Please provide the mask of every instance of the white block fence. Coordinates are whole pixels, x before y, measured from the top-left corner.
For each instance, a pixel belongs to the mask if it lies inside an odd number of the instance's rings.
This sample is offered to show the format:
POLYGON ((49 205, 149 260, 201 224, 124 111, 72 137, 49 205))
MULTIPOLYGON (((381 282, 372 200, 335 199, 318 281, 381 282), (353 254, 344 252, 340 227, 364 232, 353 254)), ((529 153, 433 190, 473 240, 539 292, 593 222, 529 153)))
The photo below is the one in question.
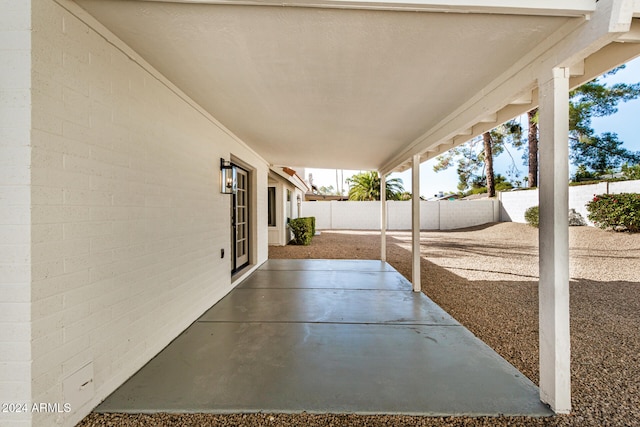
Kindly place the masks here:
MULTIPOLYGON (((602 182, 597 184, 569 187, 569 209, 575 209, 585 220, 590 225, 594 225, 587 218, 588 213, 585 205, 597 194, 640 193, 640 180, 634 180, 632 181, 602 182)), ((538 205, 538 189, 530 190, 506 192, 499 193, 500 207, 500 212, 499 221, 504 222, 514 222, 525 223, 524 213, 529 207, 538 205)))
MULTIPOLYGON (((421 230, 447 230, 470 227, 493 222, 514 222, 525 223, 524 214, 527 208, 538 205, 538 189, 499 193, 498 199, 490 200, 421 201, 421 230)), ((315 216, 317 229, 354 230, 380 230, 380 202, 330 201, 304 201, 301 206, 301 216, 315 216)), ((593 199, 594 194, 640 193, 640 180, 603 183, 569 187, 569 207, 582 215, 589 225, 593 225, 587 218, 586 204, 593 199)), ((387 201, 387 230, 411 230, 411 201, 387 201)))
MULTIPOLYGON (((472 201, 421 201, 421 230, 446 230, 469 227, 499 221, 500 210, 498 200, 476 200, 472 201)), ((301 206, 301 216, 315 216, 317 229, 329 229, 376 230, 380 229, 380 201, 361 202, 349 201, 304 201, 301 206)), ((411 230, 411 201, 387 201, 387 230, 411 230)))

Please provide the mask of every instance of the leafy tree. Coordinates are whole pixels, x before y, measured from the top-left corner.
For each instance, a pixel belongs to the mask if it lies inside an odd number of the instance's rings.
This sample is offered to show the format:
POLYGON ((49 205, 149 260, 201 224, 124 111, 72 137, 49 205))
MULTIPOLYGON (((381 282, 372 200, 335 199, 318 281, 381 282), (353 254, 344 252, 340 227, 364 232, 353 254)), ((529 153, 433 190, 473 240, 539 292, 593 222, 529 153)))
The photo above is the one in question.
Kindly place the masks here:
POLYGON ((538 187, 538 108, 535 108, 527 113, 528 131, 526 157, 528 168, 528 173, 527 182, 530 187, 538 187))
MULTIPOLYGON (((513 187, 512 183, 508 181, 506 177, 505 177, 500 174, 495 174, 494 180, 495 182, 495 191, 506 191, 512 189, 513 187)), ((467 192, 463 194, 465 195, 480 194, 489 192, 483 180, 479 179, 471 184, 471 189, 467 192)))
POLYGON ((585 165, 579 165, 577 169, 576 170, 573 180, 575 182, 594 180, 598 178, 597 174, 589 171, 585 165))
MULTIPOLYGON (((354 175, 346 180, 350 187, 348 195, 350 200, 359 201, 369 201, 380 200, 380 178, 377 171, 367 171, 354 175)), ((401 179, 395 178, 386 180, 386 200, 399 200, 404 192, 404 188, 401 179)))
POLYGON ((437 172, 447 169, 456 163, 456 171, 458 175, 458 190, 463 191, 469 188, 474 179, 478 178, 478 171, 481 166, 480 154, 478 152, 478 139, 474 139, 458 146, 437 157, 438 162, 432 169, 437 172))
MULTIPOLYGON (((592 127, 592 118, 612 115, 618 111, 618 104, 640 97, 640 83, 631 84, 619 83, 609 86, 596 79, 581 86, 570 93, 570 105, 569 116, 571 160, 576 165, 582 165, 598 174, 619 167, 622 163, 627 162, 634 164, 640 163, 640 152, 632 152, 622 147, 623 142, 619 140, 617 134, 609 132, 597 135, 592 127)), ((614 74, 623 67, 619 67, 605 74, 605 76, 614 74)))
POLYGON ((630 180, 640 180, 640 164, 634 165, 631 166, 625 163, 626 164, 623 164, 621 169, 622 171, 623 177, 630 180))
MULTIPOLYGON (((522 129, 519 123, 515 121, 510 121, 484 134, 481 138, 477 138, 450 150, 437 158, 438 162, 434 167, 434 171, 438 172, 456 164, 456 169, 459 179, 458 190, 462 192, 470 188, 486 187, 488 182, 496 183, 493 171, 492 162, 485 162, 485 159, 494 157, 506 151, 510 155, 507 145, 518 147, 522 146, 522 129)), ((507 174, 518 176, 519 172, 513 160, 512 167, 507 174)), ((492 197, 495 195, 495 189, 492 197)))
POLYGON ((604 173, 618 167, 625 161, 635 164, 640 163, 640 152, 632 152, 622 147, 623 142, 619 140, 617 134, 606 132, 600 135, 593 135, 583 140, 570 139, 571 154, 571 158, 574 164, 585 167, 595 172, 596 175, 604 173))
POLYGON ((338 193, 332 184, 328 186, 322 186, 318 189, 318 193, 322 195, 338 195, 338 193))
MULTIPOLYGON (((623 163, 640 164, 640 152, 632 152, 622 147, 623 142, 619 140, 617 134, 608 132, 597 135, 592 127, 592 118, 614 114, 618 109, 618 104, 640 97, 640 83, 631 84, 619 83, 610 86, 595 79, 570 92, 570 133, 569 138, 570 158, 575 165, 582 165, 584 171, 594 175, 598 175, 618 167, 623 163)), ((458 190, 465 191, 480 176, 487 184, 489 195, 493 194, 492 187, 492 159, 489 159, 489 152, 496 156, 505 151, 510 154, 507 146, 525 150, 523 158, 529 169, 526 181, 530 187, 538 187, 538 108, 527 112, 528 131, 527 145, 522 137, 522 130, 516 121, 510 121, 483 135, 483 154, 477 151, 477 140, 473 140, 438 157, 438 163, 433 168, 437 172, 456 164, 459 179, 458 190), (487 175, 478 175, 481 170, 487 175)), ((518 177, 519 173, 512 156, 512 167, 507 174, 518 177)), ((606 73, 604 76, 614 74, 623 66, 606 73)))

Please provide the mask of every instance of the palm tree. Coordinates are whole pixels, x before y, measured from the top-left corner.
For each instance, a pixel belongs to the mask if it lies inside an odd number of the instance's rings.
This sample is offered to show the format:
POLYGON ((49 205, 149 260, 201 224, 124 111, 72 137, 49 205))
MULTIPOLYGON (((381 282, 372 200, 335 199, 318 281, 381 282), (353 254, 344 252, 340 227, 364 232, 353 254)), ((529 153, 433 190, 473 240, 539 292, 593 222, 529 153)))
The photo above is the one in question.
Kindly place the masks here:
MULTIPOLYGON (((357 201, 371 201, 380 200, 380 178, 377 171, 367 171, 355 175, 346 180, 350 187, 348 195, 350 200, 357 201)), ((386 200, 399 200, 404 191, 402 180, 398 178, 395 178, 386 180, 386 200)))

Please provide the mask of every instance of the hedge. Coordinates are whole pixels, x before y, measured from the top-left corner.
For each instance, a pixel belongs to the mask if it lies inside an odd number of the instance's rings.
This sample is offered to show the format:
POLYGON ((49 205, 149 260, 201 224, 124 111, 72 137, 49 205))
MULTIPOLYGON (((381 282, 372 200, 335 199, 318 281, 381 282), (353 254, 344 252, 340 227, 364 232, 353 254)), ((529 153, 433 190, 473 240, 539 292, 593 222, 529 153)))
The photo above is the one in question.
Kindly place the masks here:
POLYGON ((539 226, 539 206, 532 206, 525 211, 524 216, 525 219, 528 224, 534 227, 538 228, 539 226))
POLYGON ((640 193, 620 193, 618 194, 605 194, 595 195, 592 201, 587 204, 588 218, 597 226, 604 229, 610 228, 616 231, 640 232, 640 193))
POLYGON ((309 245, 315 232, 315 217, 304 217, 300 218, 297 218, 290 220, 289 225, 294 235, 294 239, 292 241, 293 244, 300 245, 309 245))

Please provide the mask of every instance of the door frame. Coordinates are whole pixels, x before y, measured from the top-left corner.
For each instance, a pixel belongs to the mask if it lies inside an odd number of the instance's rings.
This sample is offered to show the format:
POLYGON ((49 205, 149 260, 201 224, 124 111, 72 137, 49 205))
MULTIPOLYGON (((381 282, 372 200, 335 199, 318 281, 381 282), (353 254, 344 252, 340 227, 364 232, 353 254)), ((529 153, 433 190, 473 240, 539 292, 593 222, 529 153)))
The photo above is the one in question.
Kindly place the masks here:
MULTIPOLYGON (((231 161, 231 165, 240 173, 246 174, 245 202, 246 206, 245 218, 246 226, 245 230, 246 234, 245 238, 246 244, 246 261, 238 265, 237 248, 237 214, 238 194, 234 193, 231 198, 230 217, 230 239, 231 271, 232 276, 254 263, 255 224, 255 185, 254 180, 255 174, 254 170, 243 162, 236 159, 232 156, 231 161)), ((238 183, 240 187, 240 179, 238 183)))

